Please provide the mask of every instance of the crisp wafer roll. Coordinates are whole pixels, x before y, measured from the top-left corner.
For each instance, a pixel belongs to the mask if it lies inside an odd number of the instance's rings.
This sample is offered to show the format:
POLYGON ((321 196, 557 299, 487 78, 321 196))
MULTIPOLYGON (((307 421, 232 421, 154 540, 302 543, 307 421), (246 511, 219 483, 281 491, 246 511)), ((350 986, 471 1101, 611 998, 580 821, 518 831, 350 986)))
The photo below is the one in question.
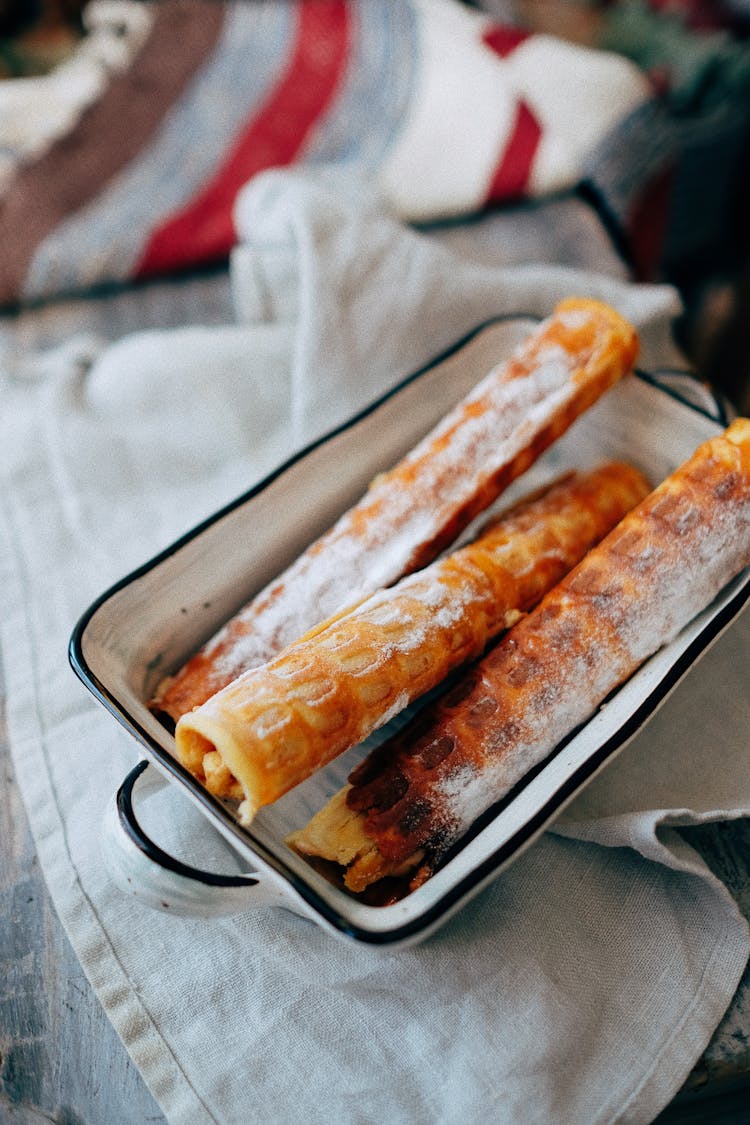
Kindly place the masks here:
POLYGON ((259 807, 270 803, 339 754, 358 743, 419 696, 439 684, 455 667, 482 654, 489 640, 511 625, 635 504, 648 493, 648 484, 636 469, 620 463, 610 463, 583 475, 572 473, 490 523, 473 542, 369 598, 349 612, 325 624, 264 665, 247 672, 180 720, 176 729, 176 751, 182 763, 216 795, 241 798, 240 819, 248 824, 259 807))
POLYGON ((412 887, 422 881, 480 814, 505 795, 533 767, 542 761, 656 650, 669 641, 750 561, 750 421, 740 418, 724 434, 708 442, 634 510, 440 701, 365 759, 350 776, 350 784, 289 841, 300 853, 338 863, 345 871, 345 885, 358 892, 384 876, 412 871, 412 887))
POLYGON ((150 708, 175 720, 250 668, 262 664, 321 621, 429 563, 608 388, 633 366, 638 346, 635 330, 609 306, 592 300, 572 299, 562 302, 510 359, 496 366, 396 468, 376 478, 363 498, 239 613, 174 676, 160 683, 150 708))

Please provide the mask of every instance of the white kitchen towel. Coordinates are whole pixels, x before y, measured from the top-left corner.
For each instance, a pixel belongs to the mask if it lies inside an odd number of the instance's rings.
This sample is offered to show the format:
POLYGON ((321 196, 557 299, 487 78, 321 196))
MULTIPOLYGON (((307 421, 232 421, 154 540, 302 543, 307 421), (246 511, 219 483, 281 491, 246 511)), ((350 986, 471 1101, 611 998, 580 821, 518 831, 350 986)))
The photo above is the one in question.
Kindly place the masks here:
MULTIPOLYGON (((540 1123, 650 1122, 679 1089, 732 998, 750 950, 748 929, 731 897, 669 823, 748 814, 750 805, 747 745, 750 711, 742 674, 750 648, 750 614, 739 619, 668 700, 659 716, 566 814, 563 836, 549 832, 490 887, 426 943, 397 953, 351 946, 276 907, 213 922, 157 914, 118 894, 100 863, 100 820, 106 801, 139 755, 130 738, 78 683, 66 663, 66 642, 77 617, 104 588, 264 473, 301 442, 327 428, 489 316, 513 311, 542 314, 571 292, 606 297, 641 328, 648 362, 674 364, 668 324, 679 309, 673 292, 545 266, 493 268, 468 262, 356 200, 282 174, 249 190, 242 204, 253 220, 252 241, 233 281, 242 320, 233 326, 136 333, 92 356, 91 340, 72 341, 37 370, 37 381, 0 372, 0 598, 3 664, 13 761, 51 894, 83 965, 111 1020, 171 1123, 235 1125, 239 1121, 426 1125, 485 1121, 540 1123)), ((162 837, 190 860, 209 847, 216 866, 236 870, 236 861, 188 801, 171 788, 161 796, 162 837)))
POLYGON ((316 174, 274 170, 259 175, 240 193, 234 219, 242 242, 232 257, 237 315, 240 321, 295 318, 297 325, 292 376, 294 389, 292 406, 295 438, 317 434, 341 422, 351 411, 353 395, 361 405, 459 340, 469 329, 494 316, 524 311, 534 316, 549 308, 549 295, 580 289, 593 297, 612 298, 624 314, 638 321, 642 337, 641 361, 648 365, 671 365, 683 362, 672 341, 671 320, 680 306, 671 287, 638 287, 550 265, 526 264, 507 273, 473 261, 463 261, 434 239, 398 224, 380 206, 378 190, 370 190, 357 176, 325 171, 316 174))

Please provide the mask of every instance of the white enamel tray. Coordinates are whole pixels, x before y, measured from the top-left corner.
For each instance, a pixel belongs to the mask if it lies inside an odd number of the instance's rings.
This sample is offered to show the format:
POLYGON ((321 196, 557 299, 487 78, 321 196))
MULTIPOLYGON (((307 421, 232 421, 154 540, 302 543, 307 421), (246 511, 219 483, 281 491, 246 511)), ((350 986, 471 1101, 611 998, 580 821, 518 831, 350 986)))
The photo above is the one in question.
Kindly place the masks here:
MULTIPOLYGON (((394 729, 390 726, 260 813, 250 831, 240 827, 226 806, 206 792, 173 758, 174 739, 144 705, 161 676, 176 668, 230 616, 356 500, 376 473, 392 465, 529 332, 532 322, 520 316, 488 323, 350 422, 310 448, 104 594, 86 611, 71 637, 70 656, 74 670, 102 704, 130 731, 146 755, 113 798, 103 832, 111 871, 121 887, 153 905, 183 913, 213 915, 277 903, 313 918, 334 933, 360 942, 391 947, 423 938, 504 869, 643 726, 683 675, 739 611, 750 594, 750 570, 740 575, 670 644, 654 656, 595 715, 496 807, 430 880, 398 903, 382 906, 365 905, 334 886, 285 846, 286 835, 306 822, 342 784, 364 752, 394 729), (247 865, 248 876, 222 877, 197 870, 162 852, 141 829, 133 800, 149 780, 180 786, 247 865)), ((610 391, 502 497, 502 505, 570 467, 587 467, 611 457, 632 461, 656 484, 727 423, 719 401, 690 375, 678 371, 631 375, 610 391)))

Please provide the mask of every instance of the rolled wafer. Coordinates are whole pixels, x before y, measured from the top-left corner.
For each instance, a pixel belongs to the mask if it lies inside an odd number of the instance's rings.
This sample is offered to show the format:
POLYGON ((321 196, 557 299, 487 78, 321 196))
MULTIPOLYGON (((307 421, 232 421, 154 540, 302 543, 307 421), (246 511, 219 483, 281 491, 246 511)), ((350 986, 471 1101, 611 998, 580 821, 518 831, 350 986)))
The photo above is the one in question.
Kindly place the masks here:
POLYGON ((350 775, 350 784, 288 841, 299 853, 340 864, 347 887, 358 893, 383 876, 411 872, 411 887, 418 885, 477 818, 542 761, 656 650, 669 641, 750 561, 750 420, 737 419, 724 434, 702 445, 689 460, 642 502, 596 547, 433 708, 372 753, 350 775))
POLYGON ((395 468, 377 477, 361 500, 275 580, 241 610, 174 675, 162 681, 150 703, 151 709, 174 721, 248 669, 264 663, 314 625, 430 562, 611 385, 632 367, 639 346, 634 329, 612 307, 592 300, 572 298, 559 304, 507 361, 498 365, 395 468))
POLYGON ((474 541, 363 601, 359 606, 319 627, 266 664, 248 671, 177 722, 176 753, 181 762, 217 796, 240 798, 239 819, 248 825, 258 808, 273 801, 341 753, 355 745, 462 664, 481 655, 490 639, 510 626, 642 497, 650 488, 641 474, 630 466, 613 461, 587 473, 571 473, 489 523, 474 541))

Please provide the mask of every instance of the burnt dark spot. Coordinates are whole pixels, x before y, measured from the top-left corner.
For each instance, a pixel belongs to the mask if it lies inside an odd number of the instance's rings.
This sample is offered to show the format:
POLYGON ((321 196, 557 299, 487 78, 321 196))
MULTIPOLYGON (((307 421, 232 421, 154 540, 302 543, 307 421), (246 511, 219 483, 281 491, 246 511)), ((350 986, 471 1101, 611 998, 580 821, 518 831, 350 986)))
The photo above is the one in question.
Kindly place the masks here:
POLYGON ((444 857, 456 839, 455 832, 450 826, 443 824, 434 827, 425 845, 429 851, 428 864, 428 874, 432 873, 440 860, 444 857))
POLYGON ((421 799, 410 802, 398 821, 398 829, 404 836, 408 836, 417 831, 429 816, 430 812, 430 805, 425 801, 421 799))
POLYGON ((400 773, 387 775, 371 787, 370 800, 370 808, 382 812, 391 808, 404 797, 409 787, 409 783, 406 777, 400 773))
POLYGON ((481 727, 498 709, 498 704, 497 700, 490 696, 485 696, 474 704, 468 712, 467 721, 470 727, 481 727))
POLYGON ((429 742, 422 748, 418 752, 417 756, 422 765, 429 770, 435 769, 455 748, 455 742, 454 738, 448 735, 441 735, 429 742))

